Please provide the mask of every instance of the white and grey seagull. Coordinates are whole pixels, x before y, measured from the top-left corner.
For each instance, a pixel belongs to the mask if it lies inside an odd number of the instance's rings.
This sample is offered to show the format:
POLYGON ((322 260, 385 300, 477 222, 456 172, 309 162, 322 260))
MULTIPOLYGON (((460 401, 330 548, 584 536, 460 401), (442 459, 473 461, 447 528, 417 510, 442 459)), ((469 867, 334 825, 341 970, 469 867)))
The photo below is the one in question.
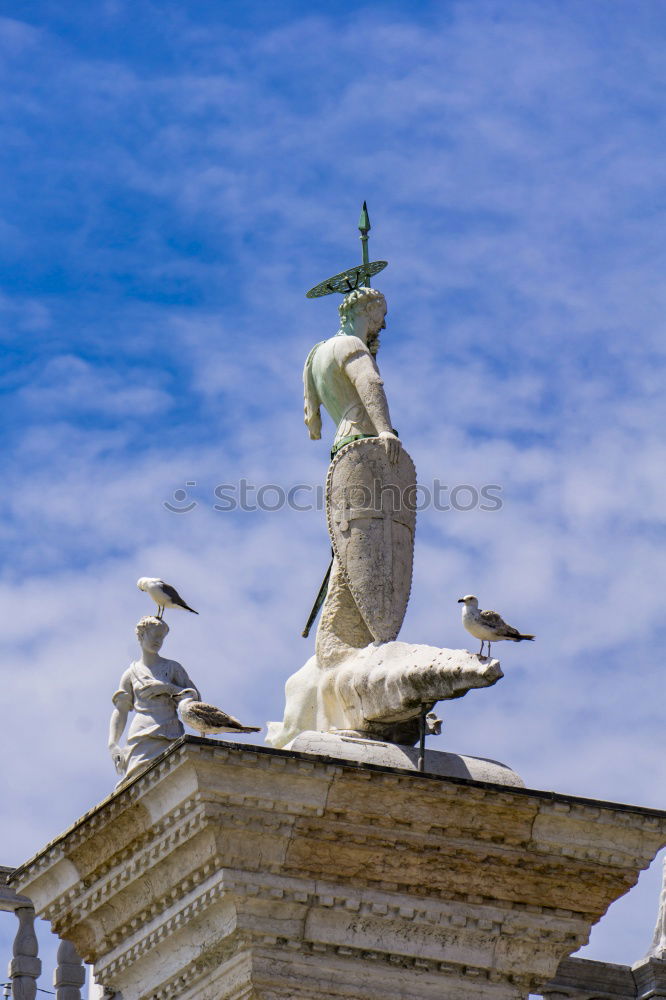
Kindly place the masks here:
POLYGON ((158 606, 158 612, 157 617, 161 619, 165 608, 171 608, 178 607, 196 614, 199 614, 187 604, 178 593, 176 589, 159 578, 150 578, 142 577, 136 582, 139 589, 148 593, 158 606))
POLYGON ((179 709, 182 721, 205 737, 209 734, 228 733, 246 733, 259 732, 262 727, 245 726, 239 720, 213 705, 197 700, 191 697, 183 697, 179 702, 179 709))
POLYGON ((525 640, 534 640, 535 636, 530 634, 522 634, 516 629, 506 623, 497 612, 489 610, 479 610, 477 596, 467 595, 457 601, 464 605, 462 611, 462 623, 466 630, 474 637, 481 640, 480 656, 483 655, 483 647, 486 642, 488 646, 487 656, 490 656, 490 648, 491 642, 506 640, 517 642, 525 640))

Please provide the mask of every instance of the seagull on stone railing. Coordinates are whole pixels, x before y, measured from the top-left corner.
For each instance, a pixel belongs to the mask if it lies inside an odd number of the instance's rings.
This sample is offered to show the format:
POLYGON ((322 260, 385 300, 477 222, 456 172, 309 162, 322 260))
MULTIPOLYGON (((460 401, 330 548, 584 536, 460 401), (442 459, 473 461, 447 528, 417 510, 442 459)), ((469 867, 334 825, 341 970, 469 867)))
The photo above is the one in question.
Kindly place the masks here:
POLYGON ((482 656, 484 643, 488 645, 487 655, 490 656, 490 648, 491 642, 506 640, 517 642, 525 640, 534 640, 535 636, 528 634, 522 634, 516 629, 506 623, 497 612, 489 610, 479 610, 477 596, 467 595, 457 601, 464 605, 462 612, 462 623, 466 630, 474 637, 481 640, 481 647, 479 655, 482 656))
POLYGON ((209 734, 228 733, 246 733, 259 732, 261 727, 244 726, 239 720, 210 704, 186 696, 179 699, 179 710, 182 721, 205 737, 209 734))
POLYGON ((165 608, 171 608, 178 607, 198 615, 198 612, 193 609, 183 600, 174 587, 157 578, 148 578, 142 577, 137 582, 137 587, 141 590, 147 592, 158 606, 158 612, 157 617, 161 620, 165 608))

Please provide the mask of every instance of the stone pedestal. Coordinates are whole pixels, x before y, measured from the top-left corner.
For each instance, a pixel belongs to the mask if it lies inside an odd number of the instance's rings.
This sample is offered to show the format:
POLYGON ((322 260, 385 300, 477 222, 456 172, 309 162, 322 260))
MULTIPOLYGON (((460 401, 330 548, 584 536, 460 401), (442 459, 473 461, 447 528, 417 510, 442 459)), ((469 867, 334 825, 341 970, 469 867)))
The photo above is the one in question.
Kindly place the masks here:
MULTIPOLYGON (((334 758, 366 765, 370 764, 393 769, 418 771, 419 747, 407 746, 336 734, 305 731, 289 743, 284 749, 334 758)), ((467 779, 501 785, 510 785, 525 788, 524 781, 511 769, 502 763, 484 758, 478 758, 425 749, 424 770, 432 775, 467 779)))
POLYGON ((350 762, 296 752, 183 737, 145 773, 108 798, 14 873, 14 883, 32 899, 36 910, 94 966, 97 980, 127 1000, 298 1000, 472 1000, 521 1000, 554 977, 560 961, 586 941, 590 928, 613 901, 629 889, 666 840, 666 813, 475 781, 350 762))

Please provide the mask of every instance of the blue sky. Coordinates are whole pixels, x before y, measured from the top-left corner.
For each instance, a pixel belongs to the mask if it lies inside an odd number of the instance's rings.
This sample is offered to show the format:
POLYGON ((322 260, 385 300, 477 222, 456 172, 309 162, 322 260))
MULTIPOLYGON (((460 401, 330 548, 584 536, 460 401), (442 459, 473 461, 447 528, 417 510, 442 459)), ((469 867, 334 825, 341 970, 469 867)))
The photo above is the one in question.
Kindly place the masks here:
MULTIPOLYGON (((19 863, 108 792, 114 780, 105 749, 110 695, 134 651, 133 623, 148 608, 134 584, 139 575, 159 575, 177 584, 201 617, 172 616, 167 652, 184 663, 210 699, 258 724, 282 716, 284 681, 311 653, 299 633, 328 559, 322 513, 215 511, 218 484, 318 484, 324 479, 331 426, 315 445, 302 424, 301 367, 311 345, 336 330, 335 299, 305 300, 304 290, 360 258, 356 221, 364 197, 372 214, 371 255, 391 261, 377 285, 386 293, 390 315, 379 358, 395 422, 425 484, 500 484, 504 506, 499 512, 425 510, 419 517, 414 586, 402 638, 452 647, 465 646, 456 598, 471 591, 539 640, 502 651, 505 679, 496 687, 442 707, 446 727, 433 746, 504 760, 536 787, 663 808, 665 776, 663 725, 664 528, 666 241, 666 11, 660 0, 545 0, 349 3, 152 3, 0 3, 0 111, 2 118, 0 210, 3 480, 1 590, 4 711, 3 864, 19 863), (189 482, 190 513, 170 513, 163 505, 189 482)), ((658 895, 657 864, 594 931, 587 956, 633 963, 649 944, 658 895)))

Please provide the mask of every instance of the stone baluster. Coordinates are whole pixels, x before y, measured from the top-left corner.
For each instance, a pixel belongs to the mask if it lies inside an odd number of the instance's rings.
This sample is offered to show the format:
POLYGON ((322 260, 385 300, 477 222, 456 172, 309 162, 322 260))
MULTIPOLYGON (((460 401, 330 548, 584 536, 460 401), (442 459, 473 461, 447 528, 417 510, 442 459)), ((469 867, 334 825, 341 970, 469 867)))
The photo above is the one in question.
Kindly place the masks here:
POLYGON ((72 943, 66 940, 62 940, 57 951, 57 965, 53 979, 53 984, 56 989, 56 1000, 81 1000, 81 989, 85 982, 86 974, 83 962, 72 943))
POLYGON ((32 906, 19 906, 15 911, 19 924, 13 947, 13 956, 9 965, 9 974, 12 984, 12 994, 13 1000, 35 1000, 37 988, 37 980, 41 973, 41 962, 38 957, 38 944, 34 928, 35 914, 32 906))

